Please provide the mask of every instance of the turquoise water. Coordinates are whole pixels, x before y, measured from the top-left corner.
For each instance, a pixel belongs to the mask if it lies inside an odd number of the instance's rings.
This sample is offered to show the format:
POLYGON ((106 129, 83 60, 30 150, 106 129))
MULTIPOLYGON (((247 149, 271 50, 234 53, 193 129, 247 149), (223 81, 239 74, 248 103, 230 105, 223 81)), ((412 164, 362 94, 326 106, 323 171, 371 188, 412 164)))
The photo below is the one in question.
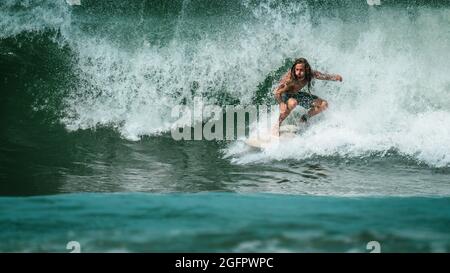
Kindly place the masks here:
POLYGON ((448 252, 450 248, 449 226, 450 222, 450 201, 446 198, 347 198, 300 196, 268 194, 201 193, 197 194, 76 194, 22 198, 1 198, 0 203, 1 251, 66 252, 66 244, 71 241, 80 242, 81 252, 362 252, 371 252, 366 247, 370 241, 379 241, 382 252, 448 252))
MULTIPOLYGON (((368 241, 379 241, 382 252, 449 252, 450 140, 450 31, 450 1, 382 1, 382 6, 369 6, 365 0, 319 1, 315 0, 259 1, 244 0, 108 1, 81 0, 81 6, 69 6, 65 0, 0 1, 0 252, 67 252, 66 243, 77 240, 85 252, 229 251, 234 252, 367 252, 368 241), (259 151, 247 147, 241 139, 225 141, 175 141, 169 132, 176 119, 170 115, 175 104, 202 111, 193 101, 201 95, 206 105, 225 106, 274 105, 272 90, 297 56, 307 58, 315 70, 343 75, 343 83, 315 81, 311 92, 329 101, 329 110, 312 119, 303 133, 286 142, 259 151)), ((294 124, 305 109, 297 108, 286 122, 294 124)), ((205 122, 212 116, 204 111, 205 122)))

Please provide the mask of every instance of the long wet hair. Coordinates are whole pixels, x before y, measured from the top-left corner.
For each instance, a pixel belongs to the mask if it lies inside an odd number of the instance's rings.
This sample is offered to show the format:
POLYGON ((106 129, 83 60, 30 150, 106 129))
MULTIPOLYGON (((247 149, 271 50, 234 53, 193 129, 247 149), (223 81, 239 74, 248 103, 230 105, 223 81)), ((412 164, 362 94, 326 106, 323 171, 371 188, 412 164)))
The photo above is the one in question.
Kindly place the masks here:
POLYGON ((310 92, 311 88, 311 83, 313 76, 312 68, 311 67, 307 60, 304 58, 299 58, 295 60, 293 65, 292 66, 290 71, 292 80, 299 80, 295 74, 295 66, 298 64, 303 64, 305 69, 305 79, 307 82, 308 91, 310 92))

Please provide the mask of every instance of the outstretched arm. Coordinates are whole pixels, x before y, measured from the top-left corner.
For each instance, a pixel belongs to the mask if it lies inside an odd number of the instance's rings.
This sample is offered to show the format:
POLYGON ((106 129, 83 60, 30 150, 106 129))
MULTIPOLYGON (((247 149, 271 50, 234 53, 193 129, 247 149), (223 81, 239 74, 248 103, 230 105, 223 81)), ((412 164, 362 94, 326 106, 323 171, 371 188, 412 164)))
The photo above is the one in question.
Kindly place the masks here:
POLYGON ((339 81, 343 81, 342 76, 341 76, 337 74, 328 74, 317 71, 313 71, 313 77, 316 79, 322 80, 339 81))

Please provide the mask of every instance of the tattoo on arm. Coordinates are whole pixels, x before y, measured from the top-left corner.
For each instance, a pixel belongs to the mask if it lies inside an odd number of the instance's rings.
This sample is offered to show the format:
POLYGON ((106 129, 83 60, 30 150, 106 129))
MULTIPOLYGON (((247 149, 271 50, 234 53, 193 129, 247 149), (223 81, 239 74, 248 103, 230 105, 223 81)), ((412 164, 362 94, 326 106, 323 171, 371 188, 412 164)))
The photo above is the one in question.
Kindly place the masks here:
POLYGON ((315 79, 324 80, 336 80, 336 75, 324 73, 317 71, 313 71, 313 75, 315 79))

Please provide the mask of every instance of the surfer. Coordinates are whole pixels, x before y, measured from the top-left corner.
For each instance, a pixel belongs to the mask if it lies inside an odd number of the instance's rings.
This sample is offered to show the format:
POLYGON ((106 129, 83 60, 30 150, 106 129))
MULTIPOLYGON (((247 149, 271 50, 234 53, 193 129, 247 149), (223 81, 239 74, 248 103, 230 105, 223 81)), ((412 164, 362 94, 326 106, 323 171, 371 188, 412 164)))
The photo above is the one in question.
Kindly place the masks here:
POLYGON ((328 105, 327 101, 310 93, 312 79, 335 81, 342 81, 342 76, 335 74, 328 74, 313 70, 305 58, 296 59, 290 70, 283 76, 274 92, 275 98, 279 105, 280 109, 280 113, 278 121, 274 126, 272 130, 273 135, 279 136, 279 129, 281 124, 294 109, 298 105, 308 109, 307 113, 301 116, 300 121, 302 123, 306 122, 311 117, 327 109, 328 105), (307 85, 308 92, 302 91, 300 90, 307 85))

